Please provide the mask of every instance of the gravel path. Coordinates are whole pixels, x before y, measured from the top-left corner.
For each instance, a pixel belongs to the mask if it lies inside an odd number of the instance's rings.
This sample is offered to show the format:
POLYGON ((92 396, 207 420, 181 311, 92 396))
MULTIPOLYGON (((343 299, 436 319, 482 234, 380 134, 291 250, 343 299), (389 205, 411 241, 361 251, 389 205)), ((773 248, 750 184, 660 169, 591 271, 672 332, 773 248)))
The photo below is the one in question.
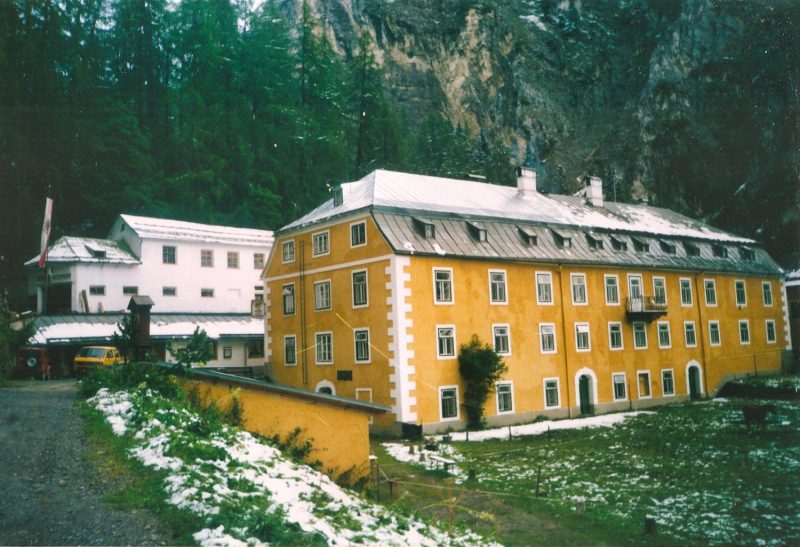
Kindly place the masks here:
POLYGON ((83 455, 86 449, 82 420, 76 407, 76 383, 72 380, 35 382, 18 387, 0 389, 0 495, 0 545, 143 545, 164 544, 168 535, 161 531, 154 516, 144 511, 118 511, 101 499, 111 486, 93 472, 83 455))

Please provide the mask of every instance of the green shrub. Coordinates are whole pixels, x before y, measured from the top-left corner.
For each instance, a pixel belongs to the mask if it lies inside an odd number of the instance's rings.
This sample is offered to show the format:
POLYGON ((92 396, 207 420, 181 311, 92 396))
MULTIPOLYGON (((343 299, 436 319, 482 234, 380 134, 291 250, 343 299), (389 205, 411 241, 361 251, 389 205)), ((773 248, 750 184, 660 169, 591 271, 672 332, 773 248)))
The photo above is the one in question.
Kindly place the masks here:
POLYGON ((461 346, 459 357, 459 371, 465 383, 464 406, 467 416, 467 426, 471 429, 480 429, 483 425, 484 406, 489 393, 497 380, 506 372, 507 368, 501 357, 487 344, 483 344, 477 335, 474 335, 469 343, 461 346))

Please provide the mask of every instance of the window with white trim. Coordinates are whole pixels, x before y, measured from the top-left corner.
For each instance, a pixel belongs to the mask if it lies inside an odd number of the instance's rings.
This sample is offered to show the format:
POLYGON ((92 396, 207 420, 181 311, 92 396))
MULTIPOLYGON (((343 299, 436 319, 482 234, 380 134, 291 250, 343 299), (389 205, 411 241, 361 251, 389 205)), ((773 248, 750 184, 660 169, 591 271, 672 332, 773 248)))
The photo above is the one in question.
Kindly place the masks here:
POLYGON ((223 346, 223 359, 231 359, 232 357, 232 347, 230 346, 223 346))
POLYGON ((637 374, 638 396, 639 399, 646 399, 651 397, 650 373, 647 371, 638 371, 637 374))
POLYGON ((369 330, 365 328, 363 329, 354 329, 355 362, 359 363, 366 363, 370 361, 370 353, 369 330))
POLYGON ((766 336, 766 342, 770 344, 776 343, 777 339, 776 335, 775 320, 765 320, 766 336))
POLYGON ((671 347, 671 342, 670 327, 668 321, 659 321, 657 325, 658 332, 659 348, 663 349, 667 349, 671 347))
POLYGON ((296 337, 295 335, 285 335, 284 338, 284 361, 286 366, 291 366, 297 364, 296 337))
POLYGON ((264 269, 265 257, 264 253, 254 253, 253 258, 253 263, 254 269, 259 270, 264 269))
POLYGON ((442 420, 457 419, 459 415, 458 410, 458 388, 454 386, 455 387, 445 387, 439 388, 440 400, 440 416, 442 420))
POLYGON ((736 301, 737 305, 742 306, 746 306, 746 293, 745 282, 742 280, 735 280, 735 293, 736 301))
POLYGON ((771 283, 769 282, 762 282, 762 293, 763 305, 769 307, 773 305, 773 301, 771 283))
POLYGON ((207 249, 202 249, 201 252, 201 267, 213 267, 213 250, 207 249))
POLYGON ((293 315, 295 312, 295 285, 292 283, 283 286, 282 290, 283 310, 284 315, 293 315))
POLYGON ((295 259, 295 240, 290 240, 282 242, 282 262, 285 263, 293 262, 295 259))
POLYGON ((312 252, 313 256, 327 255, 330 251, 330 235, 328 231, 312 234, 312 252))
POLYGON ((686 347, 696 347, 697 343, 695 327, 694 321, 685 321, 684 325, 685 343, 686 347))
POLYGON ((705 301, 707 306, 716 306, 717 304, 716 291, 715 280, 711 279, 705 279, 704 283, 705 301))
POLYGON ((612 350, 619 350, 623 349, 623 343, 622 324, 619 322, 608 322, 609 338, 609 348, 612 350))
POLYGON ((540 345, 541 353, 546 354, 551 354, 556 353, 555 325, 551 323, 540 323, 539 327, 540 339, 540 345))
POLYGON ((316 364, 333 364, 332 332, 315 333, 316 357, 316 364))
POLYGON ((662 277, 653 277, 654 301, 656 304, 663 305, 667 304, 666 280, 662 277))
POLYGON ((162 263, 167 264, 177 264, 176 247, 174 246, 163 245, 162 248, 162 263))
POLYGON ((681 278, 679 281, 680 286, 681 302, 681 306, 692 306, 692 295, 691 280, 686 278, 681 278))
POLYGON ((662 395, 666 397, 667 396, 674 396, 675 392, 674 381, 674 375, 672 369, 666 369, 661 371, 662 389, 662 395))
POLYGON ((453 303, 452 282, 452 269, 433 269, 434 281, 434 299, 435 303, 444 303, 448 304, 453 303))
POLYGON ((615 275, 604 275, 605 289, 605 296, 607 305, 615 305, 619 304, 619 296, 618 277, 615 275))
POLYGON ((368 304, 368 295, 367 270, 359 270, 352 273, 352 289, 353 307, 366 307, 368 304))
POLYGON ((552 285, 552 277, 550 272, 536 272, 537 290, 537 302, 540 304, 553 304, 552 285))
POLYGON ((587 299, 586 278, 585 274, 571 274, 571 279, 572 299, 573 305, 583 305, 587 304, 587 299))
POLYGON ((513 412, 513 386, 511 382, 496 382, 497 412, 500 413, 513 412))
POLYGON ((497 353, 501 355, 510 355, 510 342, 509 325, 495 325, 493 328, 494 350, 497 353))
POLYGON ((642 276, 638 274, 633 275, 628 275, 629 294, 629 298, 632 300, 641 301, 643 297, 643 285, 642 276))
POLYGON ((719 322, 715 320, 709 322, 709 341, 711 346, 717 346, 721 345, 721 338, 719 322))
POLYGON ((331 309, 332 304, 331 301, 331 281, 314 282, 315 308, 316 311, 327 310, 331 309))
POLYGON ((590 329, 588 323, 575 323, 575 333, 576 351, 581 352, 590 351, 590 329))
POLYGON ((552 378, 550 379, 544 379, 544 403, 545 409, 560 408, 560 393, 559 378, 552 378))
POLYGON ((489 273, 490 291, 490 299, 492 304, 503 304, 507 303, 506 276, 506 271, 490 271, 489 273))
POLYGON ((738 324, 739 330, 740 344, 746 345, 750 343, 749 320, 739 320, 738 324))
POLYGON ((351 247, 358 247, 366 245, 366 221, 362 221, 350 225, 350 231, 351 247))
POLYGON ((455 358, 455 328, 452 326, 441 326, 437 328, 437 354, 439 358, 455 358))
POLYGON ((233 269, 239 269, 239 253, 234 251, 228 251, 227 254, 227 267, 233 269))
POLYGON ((634 345, 634 349, 647 349, 647 339, 646 324, 643 322, 633 322, 634 345))
POLYGON ((614 401, 619 401, 627 399, 625 373, 614 373, 612 375, 613 395, 614 401))

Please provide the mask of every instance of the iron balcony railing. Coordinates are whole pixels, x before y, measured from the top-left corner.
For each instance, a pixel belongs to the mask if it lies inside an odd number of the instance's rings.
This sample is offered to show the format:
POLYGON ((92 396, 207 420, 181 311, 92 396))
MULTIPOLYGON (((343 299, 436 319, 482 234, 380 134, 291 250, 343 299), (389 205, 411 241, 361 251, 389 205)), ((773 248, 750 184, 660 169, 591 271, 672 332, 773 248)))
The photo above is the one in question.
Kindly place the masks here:
POLYGON ((667 307, 666 303, 657 301, 654 296, 642 296, 640 297, 631 297, 627 299, 626 306, 626 312, 629 314, 648 314, 661 315, 667 313, 667 307))

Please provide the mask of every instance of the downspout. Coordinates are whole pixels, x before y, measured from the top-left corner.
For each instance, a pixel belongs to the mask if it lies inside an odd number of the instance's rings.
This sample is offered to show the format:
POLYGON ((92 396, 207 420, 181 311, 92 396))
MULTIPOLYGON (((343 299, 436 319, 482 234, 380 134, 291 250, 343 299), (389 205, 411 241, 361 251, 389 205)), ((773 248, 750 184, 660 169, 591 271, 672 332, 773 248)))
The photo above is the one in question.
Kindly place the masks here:
POLYGON ((699 324, 697 330, 697 335, 699 336, 702 353, 703 363, 703 382, 706 396, 709 396, 707 372, 709 362, 705 337, 705 323, 702 312, 701 299, 701 294, 702 294, 705 299, 705 292, 701 293, 699 291, 698 277, 705 274, 703 272, 696 272, 694 276, 694 282, 698 313, 698 320, 699 324))
POLYGON ((305 307, 305 280, 304 257, 304 241, 301 239, 299 243, 300 265, 300 270, 299 274, 300 285, 299 289, 300 297, 301 339, 301 357, 302 379, 304 385, 308 384, 307 343, 307 333, 305 307))
POLYGON ((565 315, 562 265, 558 263, 559 281, 560 305, 562 329, 562 338, 564 345, 565 382, 568 417, 572 418, 570 394, 570 382, 567 345, 567 332, 566 328, 565 315))

